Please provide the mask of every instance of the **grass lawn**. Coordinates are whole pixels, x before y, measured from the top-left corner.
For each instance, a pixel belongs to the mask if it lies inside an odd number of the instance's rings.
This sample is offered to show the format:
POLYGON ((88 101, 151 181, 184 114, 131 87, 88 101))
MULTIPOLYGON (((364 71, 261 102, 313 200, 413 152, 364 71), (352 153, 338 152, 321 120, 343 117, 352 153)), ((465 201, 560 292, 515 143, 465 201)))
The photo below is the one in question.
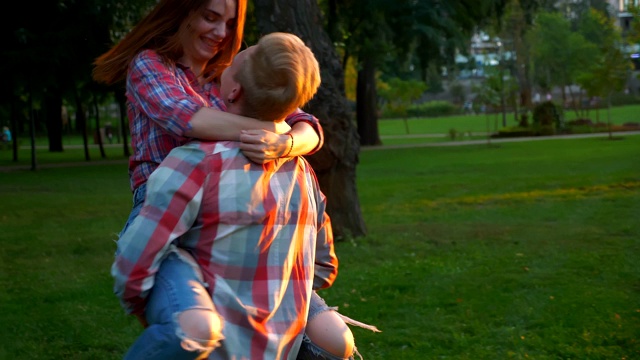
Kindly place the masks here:
MULTIPOLYGON (((402 139, 398 139, 398 136, 404 137, 408 135, 415 136, 410 142, 432 142, 451 141, 448 135, 452 128, 459 134, 463 134, 462 139, 470 139, 468 133, 472 133, 471 139, 483 138, 477 135, 496 131, 502 127, 502 113, 484 115, 462 115, 434 118, 410 118, 405 121, 401 119, 383 119, 378 122, 379 134, 384 145, 393 145, 407 142, 402 139), (442 136, 433 136, 425 137, 424 134, 437 134, 442 136)), ((630 105, 611 108, 611 114, 612 124, 620 125, 629 122, 640 122, 640 105, 630 105)), ((565 121, 576 119, 576 114, 570 110, 565 110, 565 121)), ((507 114, 507 126, 516 126, 517 122, 512 114, 507 114)), ((599 109, 599 120, 606 123, 607 115, 606 109, 599 109)), ((596 110, 591 110, 587 116, 596 122, 596 110)))
MULTIPOLYGON (((493 146, 427 147, 362 151, 357 173, 360 203, 369 235, 337 244, 341 272, 334 286, 321 293, 329 303, 339 306, 343 314, 380 327, 382 334, 353 328, 358 348, 366 359, 640 359, 640 200, 640 135, 613 141, 600 138, 505 143, 493 146)), ((136 320, 125 316, 111 290, 113 282, 109 274, 116 236, 130 211, 131 197, 128 188, 126 162, 0 173, 0 240, 0 322, 3 326, 0 359, 119 359, 141 330, 136 320)))

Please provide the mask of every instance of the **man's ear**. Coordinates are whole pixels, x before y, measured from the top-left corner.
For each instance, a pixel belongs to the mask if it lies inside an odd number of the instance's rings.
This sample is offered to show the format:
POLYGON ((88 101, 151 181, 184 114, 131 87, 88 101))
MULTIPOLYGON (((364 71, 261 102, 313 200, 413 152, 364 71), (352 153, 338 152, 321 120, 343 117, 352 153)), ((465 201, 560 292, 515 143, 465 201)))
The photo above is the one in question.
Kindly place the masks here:
POLYGON ((231 91, 228 97, 228 101, 231 103, 234 103, 238 101, 242 97, 243 93, 243 89, 241 85, 237 84, 231 91))

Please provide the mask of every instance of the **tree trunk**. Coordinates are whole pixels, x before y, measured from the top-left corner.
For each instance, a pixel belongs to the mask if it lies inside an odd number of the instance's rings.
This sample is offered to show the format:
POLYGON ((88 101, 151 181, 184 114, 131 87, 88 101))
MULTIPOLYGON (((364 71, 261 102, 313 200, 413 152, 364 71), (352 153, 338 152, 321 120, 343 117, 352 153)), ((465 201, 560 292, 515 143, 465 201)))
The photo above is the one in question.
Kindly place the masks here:
POLYGON ((324 30, 322 16, 316 0, 254 0, 257 25, 260 33, 265 34, 278 31, 293 33, 299 36, 313 51, 320 65, 322 81, 321 86, 314 98, 304 109, 318 118, 321 122, 324 130, 325 142, 321 150, 315 154, 307 157, 318 177, 320 185, 328 200, 327 211, 332 220, 334 235, 337 239, 362 236, 366 234, 366 228, 360 209, 356 183, 356 166, 358 162, 359 141, 346 98, 344 88, 344 74, 337 54, 328 35, 324 30))
POLYGON ((613 139, 612 131, 611 118, 611 92, 607 95, 607 127, 609 135, 609 140, 613 139))
POLYGON ((381 145, 378 131, 377 100, 375 73, 376 68, 373 60, 369 57, 364 59, 362 69, 358 71, 356 95, 356 103, 357 111, 356 111, 358 130, 361 145, 381 145))
POLYGON ((82 135, 85 158, 86 161, 90 161, 90 155, 88 145, 87 122, 85 110, 82 102, 76 91, 74 94, 76 113, 76 126, 78 130, 82 135))
POLYGON ((128 138, 127 133, 128 126, 126 120, 126 100, 125 91, 124 87, 115 90, 115 97, 117 101, 119 106, 120 124, 120 129, 122 137, 123 148, 123 152, 124 156, 128 157, 131 155, 130 151, 128 138))
POLYGON ((29 90, 28 101, 28 107, 30 127, 31 152, 31 170, 33 171, 37 170, 36 146, 36 141, 35 118, 35 112, 33 102, 33 93, 29 90))
POLYGON ((96 127, 95 133, 96 139, 99 146, 99 149, 101 154, 101 158, 106 158, 106 154, 104 149, 103 138, 103 132, 104 130, 101 131, 100 123, 99 108, 96 96, 94 96, 93 99, 93 105, 95 116, 95 129, 96 127))
POLYGON ((49 152, 63 152, 62 137, 62 97, 58 94, 53 94, 50 92, 45 95, 44 115, 46 122, 49 145, 49 152))

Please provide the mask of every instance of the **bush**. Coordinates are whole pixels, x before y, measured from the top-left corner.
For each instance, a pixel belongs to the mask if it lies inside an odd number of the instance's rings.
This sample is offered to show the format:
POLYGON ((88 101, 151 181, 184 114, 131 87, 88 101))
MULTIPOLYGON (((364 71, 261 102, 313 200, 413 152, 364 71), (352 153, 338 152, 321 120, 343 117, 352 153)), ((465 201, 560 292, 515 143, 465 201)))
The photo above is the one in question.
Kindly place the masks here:
MULTIPOLYGON (((640 104, 640 97, 632 94, 616 93, 617 94, 612 94, 611 99, 611 105, 614 106, 632 105, 636 104, 640 104)), ((602 105, 606 106, 606 103, 602 105)))
POLYGON ((458 107, 451 103, 446 101, 430 101, 418 105, 414 105, 410 106, 407 110, 408 115, 414 117, 436 117, 453 115, 459 113, 458 107))
POLYGON ((527 137, 536 135, 535 131, 529 128, 520 127, 516 126, 517 127, 506 127, 499 130, 497 134, 492 135, 493 138, 501 138, 522 137, 527 137))
POLYGON ((562 128, 563 112, 562 107, 556 104, 551 101, 545 101, 535 106, 533 110, 533 123, 542 126, 554 125, 558 128, 562 128))
POLYGON ((629 129, 633 129, 640 130, 640 122, 627 122, 622 125, 622 126, 629 129))
POLYGON ((593 121, 589 119, 584 118, 580 118, 578 119, 573 120, 566 122, 567 127, 568 126, 593 126, 593 121))
POLYGON ((567 132, 570 134, 586 134, 593 133, 594 131, 592 126, 588 125, 571 125, 567 127, 567 132))
POLYGON ((555 135, 556 133, 556 128, 554 124, 550 124, 552 125, 545 125, 537 126, 536 129, 535 133, 538 135, 542 136, 546 136, 555 135))
POLYGON ((401 118, 405 117, 406 114, 402 110, 398 108, 394 108, 387 105, 384 105, 380 114, 381 119, 382 118, 401 118))

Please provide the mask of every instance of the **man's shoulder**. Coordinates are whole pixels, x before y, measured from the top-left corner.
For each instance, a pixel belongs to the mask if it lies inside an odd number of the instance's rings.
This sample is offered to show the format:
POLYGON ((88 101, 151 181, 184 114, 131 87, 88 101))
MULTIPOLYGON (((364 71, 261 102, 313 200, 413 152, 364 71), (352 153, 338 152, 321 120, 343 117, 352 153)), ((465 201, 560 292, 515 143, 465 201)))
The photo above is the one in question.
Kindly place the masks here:
POLYGON ((193 140, 172 150, 172 152, 187 153, 200 153, 205 156, 214 155, 219 155, 225 158, 230 157, 234 157, 241 153, 239 143, 232 141, 215 141, 193 140))
POLYGON ((240 152, 238 147, 226 141, 213 142, 209 141, 192 140, 186 144, 173 148, 162 162, 160 168, 181 169, 183 170, 199 168, 208 171, 222 171, 228 165, 224 165, 229 162, 229 158, 236 159, 240 152))

